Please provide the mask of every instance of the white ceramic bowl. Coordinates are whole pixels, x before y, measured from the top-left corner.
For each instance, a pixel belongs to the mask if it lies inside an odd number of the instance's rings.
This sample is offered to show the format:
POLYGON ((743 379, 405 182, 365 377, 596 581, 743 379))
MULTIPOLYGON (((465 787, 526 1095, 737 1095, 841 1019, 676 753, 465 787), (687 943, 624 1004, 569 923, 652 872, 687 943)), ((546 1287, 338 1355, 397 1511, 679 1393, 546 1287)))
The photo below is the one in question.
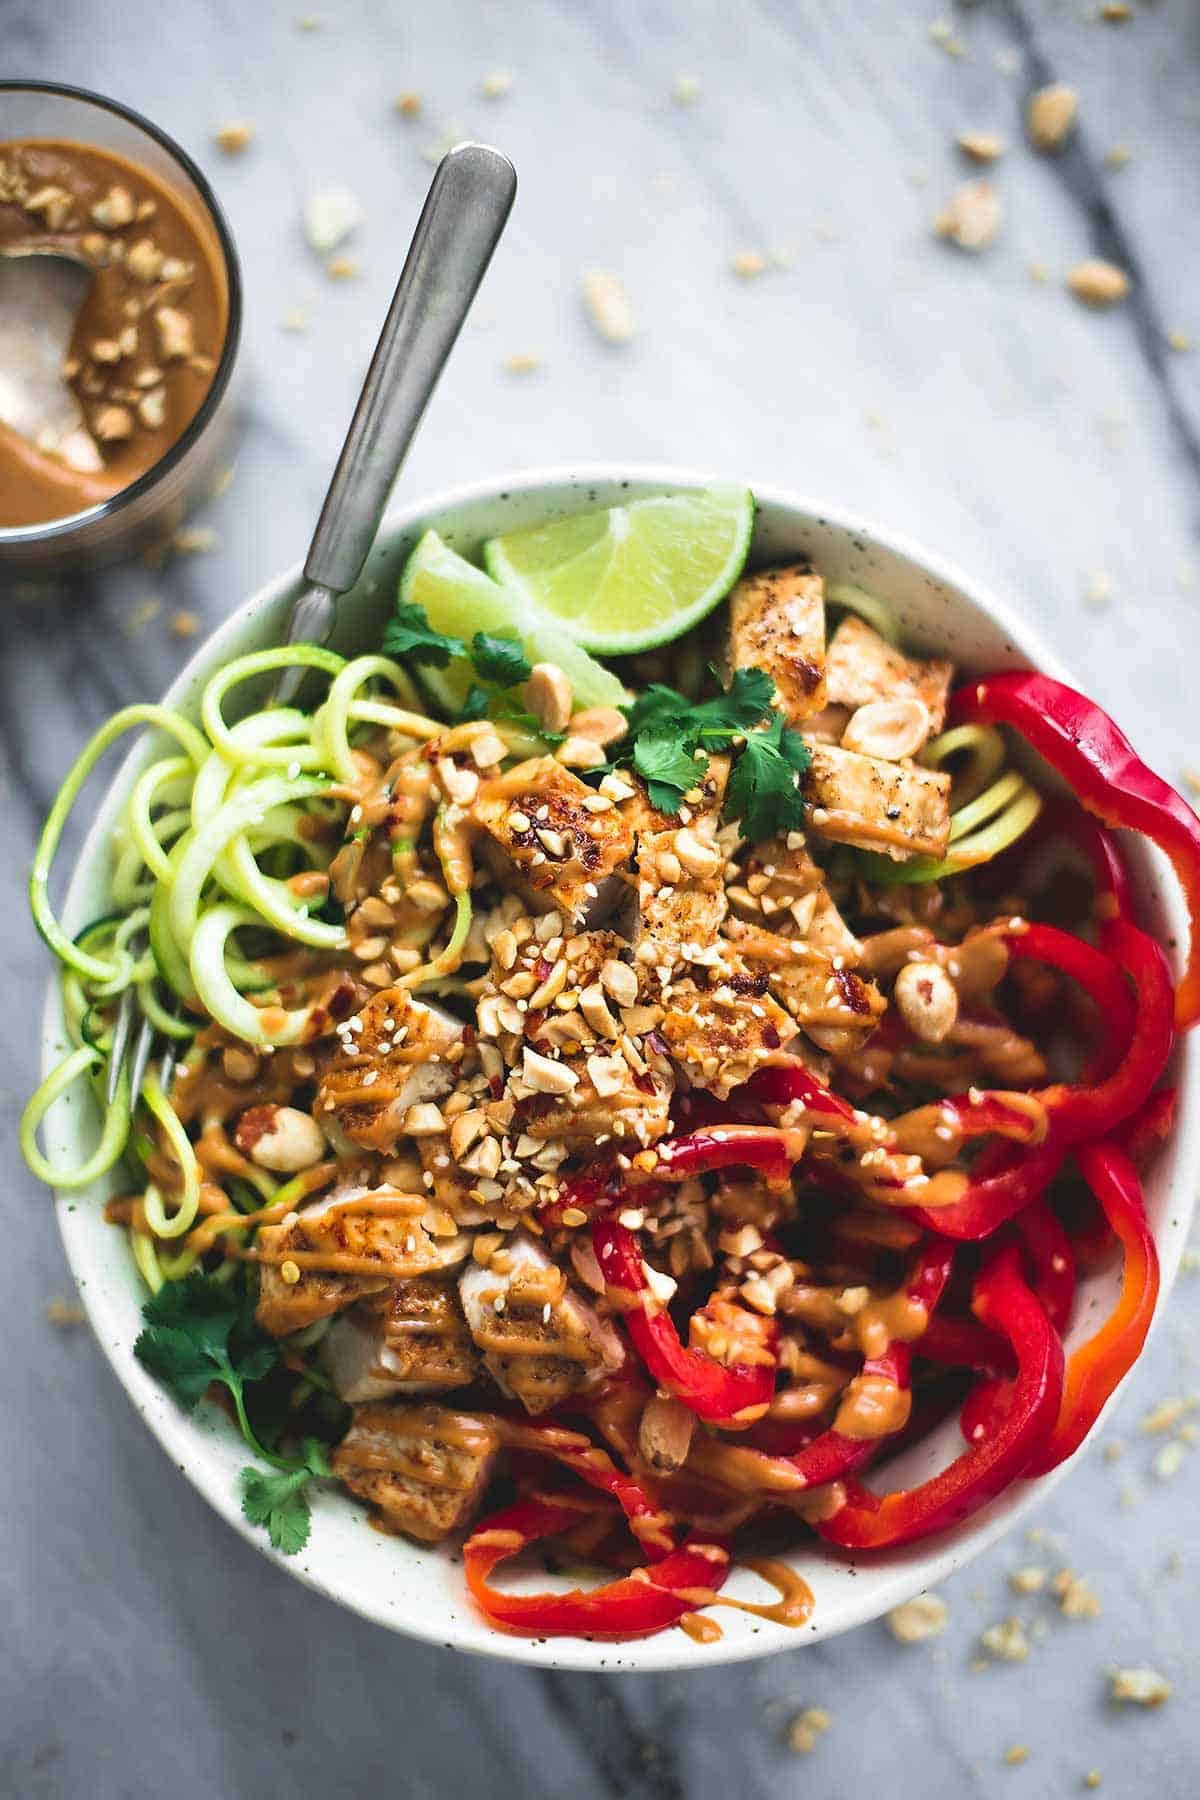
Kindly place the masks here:
MULTIPOLYGON (((606 1670, 698 1668, 790 1648, 868 1621, 943 1579, 1008 1531, 1067 1470, 1017 1485, 955 1532, 858 1566, 804 1545, 792 1560, 816 1595, 811 1624, 800 1633, 724 1608, 720 1643, 701 1647, 678 1631, 624 1646, 573 1640, 527 1641, 491 1631, 469 1604, 455 1551, 423 1548, 369 1529, 361 1507, 332 1489, 317 1497, 309 1546, 279 1566, 377 1623, 432 1642, 540 1666, 606 1670)), ((828 578, 854 581, 886 595, 913 641, 975 670, 1032 664, 1061 675, 1059 662, 1020 616, 934 556, 851 515, 767 489, 756 489, 759 505, 752 554, 758 564, 807 554, 828 578)), ((102 1222, 101 1204, 109 1187, 59 1199, 58 1216, 69 1261, 98 1338, 124 1388, 174 1463, 253 1547, 274 1558, 264 1534, 243 1521, 235 1488, 245 1449, 223 1415, 204 1407, 187 1419, 131 1355, 144 1296, 123 1234, 102 1222)), ((422 528, 432 525, 466 555, 499 530, 656 491, 703 485, 711 477, 685 470, 604 467, 529 473, 474 485, 392 513, 380 534, 365 577, 345 608, 334 646, 353 651, 375 646, 403 561, 422 528)), ((1163 1303, 1176 1273, 1195 1195, 1200 1129, 1197 1045, 1179 1049, 1173 1074, 1183 1090, 1176 1131, 1149 1175, 1146 1194, 1163 1264, 1163 1303)), ((198 651, 165 697, 170 705, 193 709, 203 683, 226 659, 279 641, 300 570, 292 570, 261 589, 198 651)), ((150 750, 139 745, 127 759, 98 811, 65 902, 72 930, 107 910, 107 840, 118 809, 150 750)), ((1140 841, 1128 843, 1142 919, 1165 943, 1187 944, 1186 917, 1168 870, 1140 841)), ((74 1162, 94 1139, 95 1119, 89 1099, 78 1095, 56 1107, 47 1129, 52 1156, 74 1162)), ((952 1420, 887 1471, 892 1484, 921 1480, 962 1446, 952 1420)), ((1082 1283, 1070 1340, 1086 1336, 1109 1307, 1117 1286, 1115 1270, 1082 1283)), ((45 1013, 44 1057, 48 1067, 64 1054, 63 1020, 55 982, 45 1013)), ((762 1598, 756 1578, 744 1572, 732 1579, 728 1592, 762 1598)))

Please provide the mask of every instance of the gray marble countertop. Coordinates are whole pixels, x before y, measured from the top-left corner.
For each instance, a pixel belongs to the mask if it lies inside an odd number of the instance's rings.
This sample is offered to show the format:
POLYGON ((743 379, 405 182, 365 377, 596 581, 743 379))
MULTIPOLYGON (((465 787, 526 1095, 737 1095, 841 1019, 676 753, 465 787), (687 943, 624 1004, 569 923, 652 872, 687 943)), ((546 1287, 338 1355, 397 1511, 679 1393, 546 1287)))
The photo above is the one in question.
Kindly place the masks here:
POLYGON ((744 1794, 1071 1795, 1095 1768, 1112 1796, 1194 1794, 1199 1746, 1195 1451, 1172 1481, 1153 1469, 1166 1438, 1139 1429, 1152 1404, 1196 1385, 1196 1277, 1183 1276, 1155 1345, 1130 1383, 1108 1437, 1043 1510, 1043 1540, 1005 1543, 946 1587, 950 1626, 936 1642, 904 1648, 881 1625, 767 1662, 687 1677, 603 1679, 467 1661, 390 1636, 339 1611, 252 1554, 165 1463, 83 1330, 52 1329, 45 1308, 68 1284, 48 1202, 18 1162, 14 1119, 33 1078, 45 961, 24 919, 24 869, 51 794, 88 731, 120 702, 155 696, 186 654, 178 614, 211 623, 302 551, 439 144, 454 135, 488 136, 512 154, 523 183, 511 229, 402 480, 409 496, 513 466, 597 459, 693 462, 822 496, 921 537, 1035 611, 1047 636, 1167 774, 1200 760, 1189 654, 1199 651, 1200 357, 1170 348, 1171 333, 1199 336, 1200 12, 1186 0, 1142 0, 1129 23, 1098 22, 1096 4, 990 0, 968 7, 818 0, 451 0, 426 8, 315 0, 316 27, 300 28, 300 0, 4 3, 0 8, 4 72, 87 83, 143 106, 199 157, 215 180, 242 247, 247 287, 245 422, 232 485, 199 519, 214 532, 211 552, 83 580, 58 594, 5 596, 0 643, 5 908, 3 1306, 11 1349, 1 1389, 0 1596, 6 1643, 0 1705, 0 1791, 14 1795, 120 1797, 563 1792, 668 1799, 735 1782, 744 1794), (961 129, 998 129, 1012 145, 993 173, 1007 211, 999 241, 976 258, 934 241, 930 217, 970 172, 953 144, 961 129), (306 247, 298 219, 308 192, 335 183, 358 193, 367 217, 350 246, 359 278, 333 284, 306 247), (1051 77, 1080 88, 1082 129, 1063 158, 1035 157, 1021 141, 1023 97, 1051 77), (580 276, 590 267, 618 271, 638 312, 638 337, 621 351, 596 341, 579 305, 580 276), (1014 1596, 1007 1575, 1029 1564, 1084 1573, 1102 1601, 1099 1619, 1065 1620, 1051 1598, 1014 1596), (1064 271, 1085 254, 1111 255, 1134 277, 1128 305, 1096 315, 1063 291, 1064 271), (1107 1667, 1149 1664, 1176 1684, 1158 1712, 1107 1704, 1107 1667), (1015 1612, 1030 1632, 1029 1660, 977 1668, 979 1632, 1015 1612), (808 1755, 787 1749, 787 1721, 808 1705, 827 1708, 832 1722, 808 1755), (213 128, 234 119, 254 124, 255 142, 236 160, 216 151, 213 128), (481 78, 503 67, 514 79, 502 99, 481 96, 481 78), (755 280, 731 271, 743 251, 772 264, 755 280), (404 88, 424 96, 416 121, 393 109, 404 88), (690 104, 672 97, 681 75, 696 80, 690 104))

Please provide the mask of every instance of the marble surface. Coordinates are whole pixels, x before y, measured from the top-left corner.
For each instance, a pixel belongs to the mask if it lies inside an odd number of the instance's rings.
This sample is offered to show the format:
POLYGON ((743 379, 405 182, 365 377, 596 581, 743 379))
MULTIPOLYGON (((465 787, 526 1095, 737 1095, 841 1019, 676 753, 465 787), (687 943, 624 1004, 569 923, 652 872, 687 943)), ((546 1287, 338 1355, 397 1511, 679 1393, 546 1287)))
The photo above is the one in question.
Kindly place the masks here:
POLYGON ((200 516, 215 534, 211 553, 81 580, 60 593, 4 595, 0 647, 4 819, 3 1308, 11 1347, 0 1392, 0 1608, 6 1645, 0 1692, 0 1792, 24 1796, 264 1796, 391 1789, 416 1796, 560 1791, 666 1800, 734 1781, 744 1794, 1070 1795, 1098 1768, 1106 1795, 1191 1794, 1199 1749, 1195 1451, 1172 1481, 1153 1472, 1166 1438, 1139 1429, 1153 1403, 1196 1386, 1196 1277, 1185 1277, 1107 1435, 1119 1461, 1096 1448, 1042 1514, 1048 1540, 1005 1544, 948 1586, 949 1628, 936 1643, 899 1647, 882 1625, 765 1663, 682 1678, 598 1679, 459 1660, 367 1627, 290 1581, 229 1533, 171 1468, 133 1414, 84 1329, 52 1329, 45 1306, 67 1283, 49 1206, 16 1157, 14 1119, 33 1077, 44 960, 24 918, 23 873, 50 796, 87 732, 120 702, 154 696, 185 655, 178 613, 209 623, 303 549, 439 143, 465 133, 495 140, 517 162, 522 187, 511 229, 402 479, 407 496, 512 466, 590 459, 688 461, 822 495, 925 539, 1017 598, 1166 773, 1200 761, 1188 653, 1197 651, 1200 357, 1170 349, 1169 332, 1200 334, 1195 172, 1200 163, 1200 16, 1188 0, 1144 0, 1128 24, 1097 22, 1093 5, 997 0, 946 10, 874 0, 444 1, 435 8, 316 0, 318 27, 299 28, 300 4, 124 0, 118 13, 85 0, 2 0, 0 62, 5 72, 87 83, 144 106, 206 164, 228 209, 245 259, 244 430, 232 486, 200 516), (995 172, 1007 216, 996 245, 974 259, 932 239, 931 214, 969 173, 953 145, 960 129, 999 129, 1012 145, 995 172), (298 216, 309 191, 346 184, 364 203, 356 280, 332 284, 304 244, 298 216), (1023 96, 1052 77, 1081 89, 1082 129, 1066 156, 1040 159, 1020 142, 1023 96), (639 316, 637 339, 620 351, 595 340, 579 305, 582 272, 619 271, 639 316), (1066 1621, 1049 1598, 1016 1598, 1006 1576, 1027 1564, 1086 1573, 1104 1607, 1098 1620, 1066 1621), (1088 253, 1114 256, 1135 278, 1128 305, 1097 316, 1063 292, 1064 270, 1088 253), (1145 1663, 1175 1682, 1175 1698, 1155 1714, 1106 1704, 1106 1668, 1145 1663), (1029 1660, 975 1669, 979 1631, 1015 1612, 1031 1631, 1029 1660), (833 1721, 810 1755, 787 1750, 787 1720, 806 1706, 826 1707, 833 1721), (236 161, 215 150, 213 127, 244 118, 256 140, 236 161), (406 122, 392 106, 402 88, 423 93, 423 117, 406 122), (498 67, 513 72, 504 98, 482 98, 480 80, 498 67), (742 251, 773 263, 757 280, 731 272, 742 251), (671 97, 681 75, 699 86, 689 105, 671 97), (528 353, 539 367, 516 375, 505 360, 528 353), (280 329, 298 307, 308 329, 280 329))

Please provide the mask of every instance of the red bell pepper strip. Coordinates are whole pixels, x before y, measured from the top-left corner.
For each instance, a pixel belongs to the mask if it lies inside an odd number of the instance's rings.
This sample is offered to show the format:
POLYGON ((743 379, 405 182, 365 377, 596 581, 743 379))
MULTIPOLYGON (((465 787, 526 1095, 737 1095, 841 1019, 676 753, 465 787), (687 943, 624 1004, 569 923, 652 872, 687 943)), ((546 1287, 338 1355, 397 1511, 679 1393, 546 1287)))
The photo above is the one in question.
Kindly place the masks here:
POLYGON ((1170 1135, 1173 1128, 1177 1099, 1177 1088, 1156 1089, 1137 1111, 1112 1133, 1112 1137, 1127 1153, 1135 1164, 1140 1167, 1153 1156, 1170 1135))
POLYGON ((610 1177, 617 1172, 615 1166, 601 1174, 582 1172, 569 1177, 557 1197, 538 1209, 538 1221, 546 1231, 562 1226, 564 1213, 573 1209, 590 1214, 608 1198, 610 1177))
POLYGON ((1146 1216, 1140 1181, 1128 1155, 1111 1140, 1082 1146, 1075 1152, 1079 1166, 1124 1250, 1124 1269, 1120 1295, 1112 1313, 1098 1331, 1070 1355, 1067 1367, 1061 1408, 1053 1436, 1028 1473, 1042 1474, 1072 1455, 1089 1433, 1106 1402, 1139 1356, 1153 1317, 1159 1288, 1159 1267, 1156 1247, 1146 1216))
POLYGON ((1013 1218, 1041 1194, 1059 1172, 1067 1151, 1052 1143, 1033 1148, 1005 1143, 986 1147, 973 1166, 968 1187, 958 1200, 946 1206, 906 1209, 906 1216, 928 1228, 960 1241, 976 1241, 986 1237, 1013 1218))
MULTIPOLYGON (((684 1136, 662 1142, 645 1155, 656 1158, 648 1173, 655 1179, 677 1180, 731 1166, 748 1166, 761 1173, 769 1186, 786 1186, 805 1146, 803 1134, 771 1126, 739 1124, 704 1126, 684 1136)), ((639 1172, 636 1160, 632 1177, 636 1179, 639 1172)))
POLYGON ((1045 924, 1030 924, 1023 931, 1006 934, 1004 940, 1011 960, 1028 960, 1046 964, 1071 977, 1091 998, 1099 1016, 1101 1040, 1087 1063, 1082 1079, 1094 1083, 1112 1072, 1129 1046, 1137 1010, 1135 998, 1119 962, 1079 937, 1045 924))
POLYGON ((561 1500, 536 1497, 521 1500, 482 1522, 467 1540, 463 1554, 467 1585, 490 1624, 515 1634, 535 1636, 574 1636, 619 1640, 646 1637, 674 1625, 723 1585, 729 1569, 729 1551, 724 1543, 692 1533, 682 1546, 657 1562, 589 1592, 577 1589, 561 1594, 513 1595, 498 1590, 487 1582, 492 1570, 530 1545, 569 1528, 580 1516, 577 1508, 561 1500))
POLYGON ((614 1214, 596 1221, 591 1238, 609 1301, 622 1313, 628 1334, 655 1384, 687 1405, 701 1419, 727 1426, 750 1423, 764 1412, 775 1389, 776 1362, 773 1354, 760 1363, 724 1365, 703 1352, 683 1346, 672 1318, 652 1294, 636 1237, 614 1214))
POLYGON ((1164 952, 1155 940, 1125 920, 1115 920, 1106 934, 1111 951, 1132 978, 1137 1001, 1135 1023, 1128 1051, 1108 1076, 1092 1085, 1055 1085, 1038 1092, 1050 1113, 1050 1141, 1071 1146, 1109 1132, 1136 1111, 1149 1096, 1164 1069, 1173 1045, 1172 986, 1164 952))
MULTIPOLYGON (((945 1207, 911 1209, 907 1216, 931 1229, 959 1239, 984 1237, 1017 1214, 1049 1184, 1070 1147, 1113 1130, 1145 1105, 1169 1057, 1173 1042, 1170 976, 1162 949, 1151 937, 1120 917, 1111 923, 1106 934, 1111 951, 1133 980, 1136 1003, 1135 1023, 1124 1054, 1104 1077, 1090 1085, 1053 1084, 1034 1093, 1049 1113, 1047 1141, 1033 1150, 991 1145, 975 1163, 970 1186, 957 1202, 945 1207)), ((960 1110, 969 1124, 976 1118, 970 1096, 959 1096, 941 1104, 960 1110)), ((1035 939, 1046 951, 1048 938, 1035 939)))
POLYGON ((845 1099, 831 1091, 798 1059, 776 1064, 768 1064, 757 1070, 739 1094, 759 1105, 786 1107, 798 1101, 807 1111, 849 1123, 856 1122, 855 1110, 845 1099))
POLYGON ((1013 1381, 1002 1377, 992 1377, 977 1383, 964 1400, 960 1417, 960 1428, 968 1445, 979 1445, 995 1437, 1006 1419, 1012 1402, 1013 1381))
POLYGON ((670 1530, 673 1520, 635 1478, 617 1467, 607 1452, 579 1433, 557 1425, 504 1415, 497 1415, 504 1443, 514 1450, 529 1451, 549 1458, 574 1471, 585 1483, 613 1497, 621 1508, 634 1535, 652 1561, 669 1553, 675 1546, 670 1530))
POLYGON ((1124 859, 1114 839, 1092 814, 1073 803, 1059 799, 1044 807, 1034 830, 1059 839, 1066 837, 1085 858, 1090 867, 1094 886, 1093 915, 1099 928, 1102 947, 1106 926, 1117 918, 1133 920, 1134 910, 1131 881, 1124 859))
POLYGON ((823 1538, 848 1548, 875 1549, 912 1542, 961 1522, 1008 1487, 1044 1450, 1057 1417, 1062 1394, 1063 1347, 1043 1307, 1022 1278, 1015 1244, 1003 1248, 980 1272, 975 1285, 972 1307, 984 1323, 1005 1333, 1015 1353, 1018 1369, 1008 1413, 993 1437, 968 1449, 944 1470, 919 1486, 880 1497, 855 1483, 847 1484, 847 1505, 815 1527, 823 1538))
MULTIPOLYGON (((888 1436, 867 1439, 851 1437, 831 1427, 804 1444, 790 1450, 776 1438, 772 1450, 803 1476, 807 1485, 818 1485, 839 1479, 865 1465, 881 1449, 888 1436)), ((952 1271, 955 1247, 944 1241, 930 1240, 922 1247, 905 1287, 908 1298, 923 1307, 928 1317, 932 1315, 952 1271)), ((881 1378, 902 1389, 908 1389, 912 1345, 893 1340, 879 1356, 864 1360, 862 1376, 881 1378)))
POLYGON ((1056 1329, 1062 1334, 1069 1324, 1075 1291, 1075 1259, 1070 1239, 1065 1228, 1045 1198, 1039 1196, 1016 1219, 1015 1228, 1033 1273, 1032 1285, 1056 1329))
POLYGON ((992 1375, 1009 1370, 1013 1360, 1011 1346, 1002 1334, 990 1330, 976 1319, 939 1312, 930 1322, 925 1332, 914 1346, 915 1353, 927 1360, 954 1368, 974 1369, 992 1375))
POLYGON ((1190 936, 1188 959, 1176 996, 1175 1023, 1183 1030, 1200 1019, 1200 820, 1179 794, 1143 763, 1119 728, 1095 703, 1050 677, 1034 672, 1008 672, 985 677, 963 686, 952 699, 951 715, 955 723, 1010 724, 1063 777, 1081 805, 1105 825, 1140 831, 1169 857, 1183 889, 1189 912, 1190 936))

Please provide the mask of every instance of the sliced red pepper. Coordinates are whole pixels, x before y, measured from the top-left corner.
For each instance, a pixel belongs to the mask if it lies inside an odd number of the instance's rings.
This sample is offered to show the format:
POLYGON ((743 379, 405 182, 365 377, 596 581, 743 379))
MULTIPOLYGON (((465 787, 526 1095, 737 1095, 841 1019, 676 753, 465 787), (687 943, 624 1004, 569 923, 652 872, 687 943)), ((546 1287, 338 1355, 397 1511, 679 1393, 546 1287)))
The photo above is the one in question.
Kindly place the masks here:
POLYGON ((1074 1252, 1067 1231, 1045 1198, 1039 1196, 1016 1218, 1015 1227, 1033 1272, 1032 1284, 1057 1330, 1062 1334, 1069 1324, 1075 1293, 1076 1277, 1074 1252))
POLYGON ((658 1144, 652 1154, 655 1160, 648 1172, 655 1179, 679 1180, 731 1166, 748 1166, 761 1173, 769 1186, 786 1186, 806 1144, 804 1134, 771 1126, 738 1124, 704 1126, 685 1135, 658 1144))
POLYGON ((522 1500, 483 1521, 467 1540, 463 1551, 466 1580, 475 1601, 492 1625, 516 1634, 535 1636, 574 1636, 619 1640, 646 1637, 668 1628, 702 1604, 705 1595, 722 1587, 729 1570, 729 1551, 725 1543, 692 1533, 682 1546, 659 1561, 591 1591, 577 1589, 561 1594, 513 1595, 491 1587, 487 1578, 495 1567, 535 1543, 566 1530, 579 1520, 579 1508, 560 1500, 535 1497, 522 1500))
POLYGON ((1114 839, 1092 814, 1066 800, 1056 800, 1043 809, 1035 829, 1059 839, 1066 837, 1086 859, 1090 867, 1095 891, 1093 912, 1103 943, 1105 927, 1116 918, 1134 919, 1134 910, 1131 881, 1125 861, 1114 839))
POLYGON ((1170 1135, 1173 1128, 1177 1101, 1177 1089, 1171 1087, 1156 1090, 1131 1117, 1112 1133, 1113 1140, 1125 1150, 1135 1164, 1140 1167, 1153 1156, 1170 1135))
POLYGON ((1011 1345, 1002 1334, 990 1330, 976 1319, 939 1312, 930 1322, 925 1332, 914 1346, 915 1353, 928 1360, 954 1368, 975 1369, 990 1374, 997 1374, 1008 1369, 1013 1361, 1011 1345))
POLYGON ((1028 960, 1046 964, 1071 977, 1090 996, 1098 1012, 1102 1036, 1084 1071, 1084 1081, 1096 1082, 1114 1070, 1129 1047, 1137 1010, 1136 1002, 1119 962, 1079 937, 1045 924, 1034 923, 1019 932, 1005 934, 1004 940, 1011 960, 1028 960))
POLYGON ((1010 1379, 994 1377, 977 1383, 964 1400, 960 1417, 960 1429, 968 1445, 976 1446, 994 1438, 1003 1426, 1011 1406, 1014 1384, 1010 1379))
POLYGON ((1200 820, 1179 794, 1144 764, 1112 719, 1090 700, 1064 684, 1037 672, 1006 672, 975 680, 956 692, 950 713, 955 722, 1005 723, 1015 728, 1066 782, 1082 806, 1105 825, 1136 830, 1154 842, 1170 859, 1183 889, 1189 913, 1190 937, 1188 960, 1176 996, 1175 1023, 1183 1030, 1200 1019, 1200 820))
POLYGON ((931 1229, 957 1240, 974 1241, 985 1238, 1012 1219, 1041 1194, 1058 1173, 1068 1152, 1052 1143, 1033 1148, 1006 1143, 986 1147, 972 1167, 970 1184, 957 1201, 942 1207, 906 1209, 907 1216, 931 1229))
POLYGON ((1134 1113, 1149 1096, 1167 1063, 1173 1044, 1173 991, 1165 954, 1154 939, 1122 918, 1113 922, 1106 935, 1110 950, 1132 978, 1137 1004, 1133 1033, 1126 1054, 1106 1078, 1091 1085, 1056 1085, 1039 1091, 1039 1097, 1051 1112, 1050 1137, 1055 1143, 1073 1145, 1107 1133, 1134 1113))
MULTIPOLYGON (((850 1437, 831 1427, 791 1450, 776 1437, 771 1449, 779 1460, 786 1461, 803 1476, 807 1485, 816 1486, 844 1477, 872 1460, 891 1434, 869 1439, 850 1437)), ((929 1240, 922 1248, 904 1291, 931 1316, 952 1272, 955 1247, 944 1241, 929 1240)), ((882 1378, 903 1389, 908 1388, 912 1345, 893 1340, 879 1356, 863 1361, 862 1376, 882 1378)))
POLYGON ((1061 1343, 1041 1303, 1022 1278, 1016 1245, 1004 1247, 981 1271, 974 1287, 973 1308, 985 1324, 1004 1332, 1015 1352, 1018 1368, 1009 1410, 995 1436, 965 1451, 944 1470, 916 1488, 880 1496, 854 1483, 847 1484, 847 1505, 815 1527, 823 1538, 848 1548, 875 1549, 911 1542, 959 1523, 1007 1488, 1043 1452, 1057 1417, 1062 1394, 1063 1356, 1061 1343))
POLYGON ((757 1070, 739 1094, 759 1105, 785 1107, 798 1101, 808 1111, 852 1123, 856 1121, 855 1109, 846 1100, 829 1089, 798 1058, 790 1061, 766 1065, 757 1070))
POLYGON ((1094 1335, 1071 1354, 1067 1366, 1061 1409, 1053 1435, 1029 1473, 1042 1474, 1073 1454, 1085 1439, 1110 1396, 1140 1355, 1154 1314, 1159 1288, 1159 1265, 1156 1247, 1146 1216, 1140 1180, 1128 1155, 1115 1143, 1109 1141, 1080 1146, 1075 1158, 1122 1246, 1124 1266, 1120 1296, 1111 1315, 1094 1335))
POLYGON ((613 1497, 621 1508, 632 1531, 652 1561, 670 1553, 675 1544, 670 1532, 673 1519, 635 1477, 619 1469, 607 1452, 578 1433, 554 1424, 499 1414, 504 1442, 512 1449, 529 1451, 549 1458, 574 1471, 585 1483, 613 1497))
POLYGON ((655 1384, 687 1405, 703 1420, 726 1425, 748 1424, 764 1412, 774 1392, 776 1365, 774 1357, 762 1363, 725 1365, 702 1352, 683 1346, 672 1318, 652 1293, 636 1237, 614 1214, 596 1221, 591 1238, 609 1301, 622 1313, 628 1334, 655 1384))
MULTIPOLYGON (((1121 917, 1112 921, 1105 935, 1112 955, 1132 978, 1136 1002, 1135 1020, 1122 1056, 1103 1078, 1091 1084, 1055 1084, 1034 1092, 1049 1114, 1046 1143, 1032 1149, 990 1145, 973 1167, 971 1184, 957 1202, 942 1208, 912 1208, 908 1215, 926 1227, 956 1238, 985 1237, 1017 1214, 1050 1183, 1070 1147, 1115 1129, 1146 1103, 1168 1059, 1173 1043, 1171 984, 1165 957, 1157 942, 1121 917)), ((970 1096, 957 1096, 941 1104, 957 1109, 969 1124, 979 1116, 970 1096)), ((1048 962, 1053 944, 1045 927, 1035 941, 1048 962)), ((1084 959, 1071 954, 1072 969, 1083 969, 1084 959)), ((1072 945, 1080 942, 1054 932, 1072 945)))

